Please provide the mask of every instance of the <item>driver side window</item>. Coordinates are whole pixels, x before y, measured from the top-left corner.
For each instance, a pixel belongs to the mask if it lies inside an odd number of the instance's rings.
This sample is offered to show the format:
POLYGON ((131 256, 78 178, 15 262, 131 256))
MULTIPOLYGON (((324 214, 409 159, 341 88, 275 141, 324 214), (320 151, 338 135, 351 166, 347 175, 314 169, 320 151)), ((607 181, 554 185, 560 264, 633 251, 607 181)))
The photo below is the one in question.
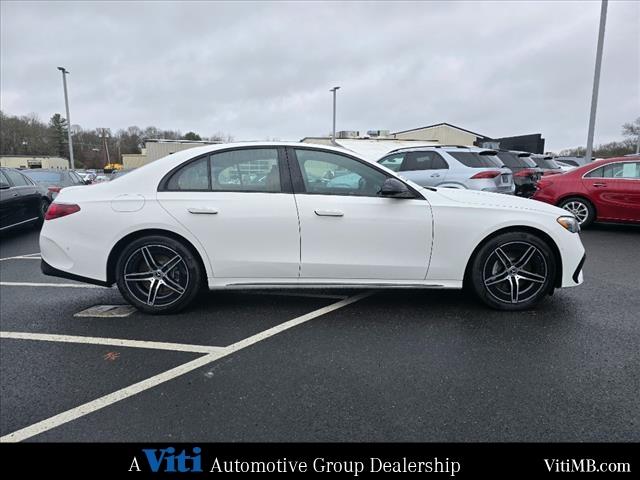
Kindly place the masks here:
POLYGON ((377 196, 387 176, 383 173, 363 163, 348 157, 332 153, 301 149, 296 149, 297 161, 301 171, 306 192, 314 194, 360 196, 377 196))

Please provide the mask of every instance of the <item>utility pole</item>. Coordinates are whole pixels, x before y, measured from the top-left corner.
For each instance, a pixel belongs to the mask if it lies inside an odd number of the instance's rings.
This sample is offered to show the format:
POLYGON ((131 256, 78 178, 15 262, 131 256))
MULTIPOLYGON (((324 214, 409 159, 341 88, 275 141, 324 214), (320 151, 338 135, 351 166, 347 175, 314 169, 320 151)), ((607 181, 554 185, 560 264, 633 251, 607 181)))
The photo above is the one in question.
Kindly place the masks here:
POLYGON ((332 133, 332 137, 331 139, 332 143, 335 143, 336 133, 336 93, 339 88, 341 87, 337 86, 329 90, 334 93, 333 94, 333 122, 332 133))
POLYGON ((63 85, 65 102, 68 137, 70 164, 72 170, 75 169, 74 157, 72 140, 71 127, 71 122, 69 110, 68 94, 67 89, 66 75, 70 73, 63 67, 56 67, 62 72, 63 85))
POLYGON ((608 0, 602 0, 601 7, 599 31, 596 55, 596 59, 593 86, 588 134, 586 153, 585 158, 587 162, 591 162, 593 150, 593 143, 598 95, 603 48, 608 0))

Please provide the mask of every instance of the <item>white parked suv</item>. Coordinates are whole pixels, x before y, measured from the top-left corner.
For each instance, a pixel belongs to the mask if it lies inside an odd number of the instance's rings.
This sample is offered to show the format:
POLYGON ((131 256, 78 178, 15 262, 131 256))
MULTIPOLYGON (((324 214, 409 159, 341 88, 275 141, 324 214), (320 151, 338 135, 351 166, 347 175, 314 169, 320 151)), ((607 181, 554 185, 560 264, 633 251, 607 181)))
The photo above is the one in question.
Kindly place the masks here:
POLYGON ((346 150, 318 145, 279 142, 208 145, 174 153, 118 178, 90 187, 71 187, 63 189, 47 211, 40 237, 43 273, 107 286, 117 284, 123 296, 140 310, 151 313, 172 313, 190 304, 202 286, 212 289, 306 287, 415 288, 458 289, 467 284, 483 302, 494 308, 514 311, 531 307, 556 288, 582 284, 583 247, 580 241, 578 221, 567 211, 545 203, 513 196, 458 189, 422 187, 377 164, 371 163, 346 150))
POLYGON ((512 173, 496 155, 496 151, 474 147, 456 146, 432 146, 407 148, 394 150, 379 160, 378 163, 397 172, 402 176, 422 186, 478 190, 499 193, 514 194, 515 186, 512 173))

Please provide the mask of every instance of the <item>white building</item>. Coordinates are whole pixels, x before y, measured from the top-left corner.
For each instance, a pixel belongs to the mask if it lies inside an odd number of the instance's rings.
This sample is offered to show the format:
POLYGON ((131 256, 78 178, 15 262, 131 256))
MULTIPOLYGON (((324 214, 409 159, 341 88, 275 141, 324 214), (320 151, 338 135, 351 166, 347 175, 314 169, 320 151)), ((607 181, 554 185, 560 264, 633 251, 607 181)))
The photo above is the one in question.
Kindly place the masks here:
POLYGON ((69 169, 69 160, 61 157, 51 156, 39 156, 17 155, 7 155, 3 156, 0 156, 0 166, 11 168, 35 168, 58 169, 69 169))

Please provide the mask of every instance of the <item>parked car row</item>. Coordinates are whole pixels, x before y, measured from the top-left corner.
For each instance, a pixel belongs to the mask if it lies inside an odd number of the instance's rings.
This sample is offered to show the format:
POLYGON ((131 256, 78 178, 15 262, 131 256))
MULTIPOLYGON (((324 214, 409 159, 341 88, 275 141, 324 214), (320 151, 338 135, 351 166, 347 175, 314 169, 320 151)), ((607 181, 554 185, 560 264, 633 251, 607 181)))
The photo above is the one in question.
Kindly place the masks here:
MULTIPOLYGON (((398 149, 391 152, 382 158, 378 162, 422 186, 479 190, 499 193, 514 194, 528 198, 535 192, 536 186, 544 171, 552 169, 548 166, 540 167, 531 157, 532 153, 484 149, 476 147, 458 146, 429 146, 398 149)), ((546 158, 540 158, 541 163, 545 162, 546 158)), ((553 165, 553 170, 557 170, 557 166, 553 165)))

